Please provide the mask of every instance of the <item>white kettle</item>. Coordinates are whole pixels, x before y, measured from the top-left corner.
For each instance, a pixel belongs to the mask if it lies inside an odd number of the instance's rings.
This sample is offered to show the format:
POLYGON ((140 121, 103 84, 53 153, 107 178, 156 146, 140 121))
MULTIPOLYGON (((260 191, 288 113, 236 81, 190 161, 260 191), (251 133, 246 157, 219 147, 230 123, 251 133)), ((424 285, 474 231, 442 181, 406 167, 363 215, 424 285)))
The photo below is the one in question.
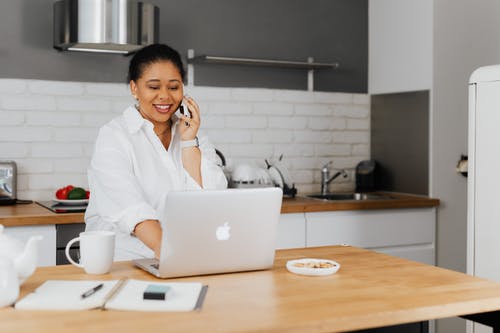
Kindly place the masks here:
POLYGON ((23 284, 26 279, 33 274, 37 266, 37 259, 38 245, 43 236, 34 236, 30 237, 26 244, 24 244, 18 240, 5 234, 4 233, 4 226, 0 224, 0 258, 10 259, 17 277, 19 286, 23 284))

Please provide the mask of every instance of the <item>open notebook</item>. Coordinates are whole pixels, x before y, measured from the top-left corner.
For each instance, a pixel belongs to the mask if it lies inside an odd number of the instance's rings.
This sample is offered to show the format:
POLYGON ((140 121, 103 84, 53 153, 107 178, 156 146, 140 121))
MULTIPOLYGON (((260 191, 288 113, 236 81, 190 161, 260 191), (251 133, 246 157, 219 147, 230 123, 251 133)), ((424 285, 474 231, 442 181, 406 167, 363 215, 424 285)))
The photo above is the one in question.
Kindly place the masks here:
POLYGON ((51 280, 46 281, 33 292, 27 295, 15 304, 15 309, 26 310, 84 310, 98 308, 113 310, 146 311, 191 311, 201 308, 207 288, 200 283, 192 282, 167 282, 145 281, 131 279, 129 280, 87 280, 83 281, 51 280), (155 285, 170 286, 169 291, 165 300, 143 300, 143 291, 151 284, 155 285), (103 287, 92 295, 85 298, 80 296, 90 289, 102 283, 103 287))

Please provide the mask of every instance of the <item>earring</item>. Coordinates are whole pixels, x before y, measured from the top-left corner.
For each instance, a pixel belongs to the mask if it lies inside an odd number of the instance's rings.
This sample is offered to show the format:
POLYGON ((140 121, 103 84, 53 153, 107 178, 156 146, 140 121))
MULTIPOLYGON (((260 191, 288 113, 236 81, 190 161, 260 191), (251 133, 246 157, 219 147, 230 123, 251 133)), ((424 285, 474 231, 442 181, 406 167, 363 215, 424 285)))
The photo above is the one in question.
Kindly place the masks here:
POLYGON ((135 95, 133 95, 133 96, 137 102, 135 105, 134 105, 137 110, 139 110, 139 100, 137 96, 135 95))

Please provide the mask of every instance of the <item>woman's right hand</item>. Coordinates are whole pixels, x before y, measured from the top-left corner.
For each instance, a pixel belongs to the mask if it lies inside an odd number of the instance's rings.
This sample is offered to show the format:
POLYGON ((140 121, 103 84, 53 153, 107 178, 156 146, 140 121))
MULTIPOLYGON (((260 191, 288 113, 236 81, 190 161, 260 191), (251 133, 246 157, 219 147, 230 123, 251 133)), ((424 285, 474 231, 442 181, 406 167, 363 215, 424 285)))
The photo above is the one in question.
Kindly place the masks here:
POLYGON ((146 220, 139 223, 135 226, 134 232, 135 236, 139 239, 155 253, 155 257, 159 260, 161 249, 162 229, 160 224, 158 220, 146 220))
POLYGON ((192 97, 184 96, 183 100, 188 109, 189 113, 192 116, 190 117, 186 114, 182 116, 179 129, 181 137, 181 140, 186 141, 193 140, 197 136, 200 125, 200 112, 198 104, 194 100, 192 97))

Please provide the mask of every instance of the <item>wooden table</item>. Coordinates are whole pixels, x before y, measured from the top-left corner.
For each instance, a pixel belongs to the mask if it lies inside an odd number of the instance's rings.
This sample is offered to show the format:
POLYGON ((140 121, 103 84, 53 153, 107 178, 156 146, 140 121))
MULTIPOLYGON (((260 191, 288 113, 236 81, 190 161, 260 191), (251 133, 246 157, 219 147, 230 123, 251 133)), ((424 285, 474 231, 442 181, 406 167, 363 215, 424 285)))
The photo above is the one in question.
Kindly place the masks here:
MULTIPOLYGON (((345 246, 285 250, 277 251, 274 269, 266 271, 191 277, 171 281, 199 281, 210 286, 202 310, 186 313, 155 313, 104 311, 99 310, 58 312, 52 311, 22 311, 11 308, 0 309, 0 332, 74 333, 89 332, 265 332, 340 332, 366 329, 457 316, 466 316, 484 323, 496 325, 495 332, 500 332, 500 283, 487 280, 358 248, 345 246), (284 267, 287 260, 305 257, 330 258, 342 264, 340 270, 334 275, 319 277, 300 276, 288 272, 284 267)), ((154 280, 152 276, 136 268, 129 262, 114 263, 112 273, 102 276, 86 276, 82 270, 72 266, 63 266, 39 268, 36 272, 22 287, 21 295, 31 291, 47 279, 116 279, 121 277, 154 280)))

